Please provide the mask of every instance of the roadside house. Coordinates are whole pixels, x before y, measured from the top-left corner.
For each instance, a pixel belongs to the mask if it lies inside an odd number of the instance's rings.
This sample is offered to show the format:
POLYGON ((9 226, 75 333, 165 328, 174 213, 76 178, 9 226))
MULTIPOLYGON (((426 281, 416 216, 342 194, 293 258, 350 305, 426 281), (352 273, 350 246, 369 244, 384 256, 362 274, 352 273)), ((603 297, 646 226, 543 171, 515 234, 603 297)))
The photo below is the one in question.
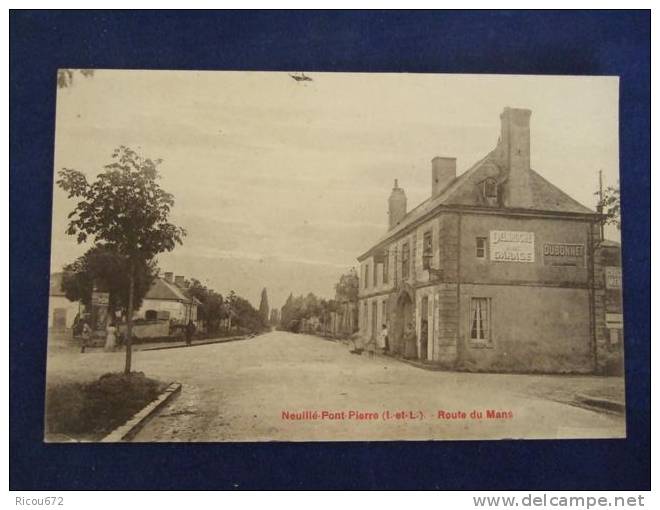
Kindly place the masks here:
POLYGON ((64 292, 61 288, 63 273, 52 273, 50 278, 49 301, 48 327, 53 330, 62 331, 69 329, 72 327, 76 315, 80 312, 81 306, 78 302, 69 301, 66 297, 64 292))
POLYGON ((430 197, 409 212, 404 190, 396 182, 389 198, 389 231, 360 256, 359 315, 360 335, 366 339, 375 339, 383 323, 388 325, 392 353, 450 367, 490 371, 594 372, 600 352, 611 341, 605 326, 605 296, 603 267, 594 253, 599 244, 602 216, 577 202, 530 167, 530 110, 506 107, 502 113, 500 137, 493 151, 457 177, 455 157, 437 157, 432 159, 430 197), (404 329, 414 330, 415 345, 406 345, 404 329))

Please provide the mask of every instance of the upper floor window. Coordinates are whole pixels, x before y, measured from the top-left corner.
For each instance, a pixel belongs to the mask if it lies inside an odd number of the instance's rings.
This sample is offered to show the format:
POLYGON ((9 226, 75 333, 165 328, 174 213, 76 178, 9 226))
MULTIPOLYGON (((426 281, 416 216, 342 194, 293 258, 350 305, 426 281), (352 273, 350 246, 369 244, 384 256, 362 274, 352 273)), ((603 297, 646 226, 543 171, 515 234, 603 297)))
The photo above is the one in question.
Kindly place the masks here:
POLYGON ((476 257, 479 258, 486 258, 487 237, 477 237, 476 240, 476 257))
POLYGON ((494 205, 498 202, 498 185, 496 180, 492 178, 488 178, 483 181, 483 194, 484 198, 489 204, 494 205))
POLYGON ((383 283, 386 284, 389 282, 389 250, 386 250, 384 255, 383 262, 383 283))
POLYGON ((403 243, 402 254, 402 278, 408 278, 410 273, 410 248, 409 243, 403 243))
POLYGON ((374 263, 373 280, 373 286, 376 287, 377 285, 377 272, 378 274, 377 267, 378 269, 378 264, 374 263))
POLYGON ((422 255, 423 267, 425 269, 429 269, 430 265, 430 261, 432 257, 433 253, 432 239, 432 235, 431 231, 424 232, 423 243, 423 251, 422 255))
POLYGON ((369 274, 369 268, 368 264, 365 264, 364 271, 364 287, 365 289, 368 288, 369 274))

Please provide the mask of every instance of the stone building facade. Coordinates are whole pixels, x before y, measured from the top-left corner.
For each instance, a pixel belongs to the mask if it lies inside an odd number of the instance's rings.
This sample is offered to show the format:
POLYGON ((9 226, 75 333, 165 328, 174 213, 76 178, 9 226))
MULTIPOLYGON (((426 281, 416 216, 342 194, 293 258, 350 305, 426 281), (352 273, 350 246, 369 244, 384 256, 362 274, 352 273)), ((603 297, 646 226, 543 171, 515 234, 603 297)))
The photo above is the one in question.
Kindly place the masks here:
POLYGON ((595 254, 600 243, 600 215, 577 202, 530 168, 530 110, 506 107, 501 115, 501 133, 495 149, 458 177, 455 158, 433 158, 431 172, 431 197, 408 212, 405 193, 396 180, 389 201, 389 231, 360 257, 359 318, 360 335, 367 341, 374 340, 383 324, 388 325, 390 348, 394 355, 403 355, 405 324, 411 324, 416 334, 416 358, 448 367, 490 371, 591 372, 597 369, 598 350, 606 343, 604 268, 595 254))

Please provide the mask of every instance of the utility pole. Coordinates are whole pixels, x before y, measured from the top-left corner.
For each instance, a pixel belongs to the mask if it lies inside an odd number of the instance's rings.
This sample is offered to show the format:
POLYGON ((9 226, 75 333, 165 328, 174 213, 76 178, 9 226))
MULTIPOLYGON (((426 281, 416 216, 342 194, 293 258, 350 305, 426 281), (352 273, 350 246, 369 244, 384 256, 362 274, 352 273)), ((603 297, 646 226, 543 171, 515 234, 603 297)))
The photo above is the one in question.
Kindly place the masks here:
MULTIPOLYGON (((603 214, 603 193, 602 172, 602 168, 599 172, 599 190, 598 195, 599 199, 597 209, 598 214, 603 214)), ((600 237, 601 241, 604 240, 604 223, 601 218, 600 225, 600 237)))

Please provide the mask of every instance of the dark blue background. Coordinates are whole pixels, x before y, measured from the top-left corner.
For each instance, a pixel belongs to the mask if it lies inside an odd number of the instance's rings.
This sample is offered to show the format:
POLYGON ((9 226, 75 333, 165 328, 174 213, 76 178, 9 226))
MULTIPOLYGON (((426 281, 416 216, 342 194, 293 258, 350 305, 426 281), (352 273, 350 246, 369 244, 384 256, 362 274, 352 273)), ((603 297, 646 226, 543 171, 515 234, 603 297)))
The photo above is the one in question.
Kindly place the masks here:
POLYGON ((12 489, 219 489, 223 488, 570 489, 650 489, 650 15, 646 12, 256 12, 87 12, 13 11, 10 15, 10 247, 11 253, 10 308, 10 485, 12 489), (621 181, 622 188, 628 440, 278 444, 43 445, 43 409, 48 291, 56 68, 78 68, 270 70, 620 75, 621 181))

